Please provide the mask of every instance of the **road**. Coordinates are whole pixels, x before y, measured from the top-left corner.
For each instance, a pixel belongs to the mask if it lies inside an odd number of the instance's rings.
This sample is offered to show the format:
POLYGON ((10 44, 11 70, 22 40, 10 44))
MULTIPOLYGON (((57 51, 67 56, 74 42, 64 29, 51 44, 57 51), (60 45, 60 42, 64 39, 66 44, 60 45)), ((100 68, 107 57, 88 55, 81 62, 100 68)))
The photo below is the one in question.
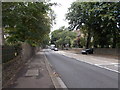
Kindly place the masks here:
POLYGON ((51 50, 47 49, 43 51, 45 51, 45 54, 48 60, 55 70, 60 76, 63 81, 68 88, 118 88, 118 73, 114 72, 104 69, 100 68, 96 66, 85 63, 77 60, 73 60, 73 58, 70 58, 57 53, 54 53, 57 51, 53 51, 51 50))

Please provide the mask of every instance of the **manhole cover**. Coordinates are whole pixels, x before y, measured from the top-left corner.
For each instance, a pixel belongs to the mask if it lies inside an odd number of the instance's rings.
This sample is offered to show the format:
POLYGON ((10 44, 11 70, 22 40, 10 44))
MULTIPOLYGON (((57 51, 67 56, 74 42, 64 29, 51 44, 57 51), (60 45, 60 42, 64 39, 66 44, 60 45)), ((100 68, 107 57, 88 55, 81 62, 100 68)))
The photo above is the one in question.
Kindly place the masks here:
POLYGON ((38 76, 39 75, 39 71, 35 69, 36 70, 28 70, 25 75, 27 78, 27 76, 31 77, 34 76, 38 76))

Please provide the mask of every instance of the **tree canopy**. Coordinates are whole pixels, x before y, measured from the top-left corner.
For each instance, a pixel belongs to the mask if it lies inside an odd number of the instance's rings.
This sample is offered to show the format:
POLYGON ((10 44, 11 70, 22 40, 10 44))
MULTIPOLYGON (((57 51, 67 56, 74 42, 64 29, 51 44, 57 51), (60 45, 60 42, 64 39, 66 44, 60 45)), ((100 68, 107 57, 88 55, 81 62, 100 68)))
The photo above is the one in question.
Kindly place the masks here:
POLYGON ((51 18, 49 17, 49 13, 51 10, 50 5, 44 2, 3 2, 2 5, 2 15, 3 15, 2 19, 4 32, 7 34, 7 41, 11 43, 26 42, 34 46, 35 45, 37 45, 42 42, 42 41, 46 34, 48 35, 50 32, 51 22, 51 18))
POLYGON ((51 44, 54 44, 58 47, 62 48, 67 47, 65 46, 71 47, 72 41, 76 38, 77 34, 76 33, 63 28, 63 27, 59 29, 52 32, 51 35, 51 44))
POLYGON ((98 46, 103 47, 108 47, 110 46, 116 48, 114 47, 119 47, 119 39, 118 39, 120 35, 120 30, 119 32, 120 24, 120 7, 119 9, 120 2, 73 2, 66 16, 66 18, 69 22, 70 27, 69 27, 71 30, 75 29, 79 29, 84 31, 82 32, 86 32, 87 36, 86 41, 86 48, 90 47, 91 36, 92 38, 93 36, 93 46, 96 47, 98 46))

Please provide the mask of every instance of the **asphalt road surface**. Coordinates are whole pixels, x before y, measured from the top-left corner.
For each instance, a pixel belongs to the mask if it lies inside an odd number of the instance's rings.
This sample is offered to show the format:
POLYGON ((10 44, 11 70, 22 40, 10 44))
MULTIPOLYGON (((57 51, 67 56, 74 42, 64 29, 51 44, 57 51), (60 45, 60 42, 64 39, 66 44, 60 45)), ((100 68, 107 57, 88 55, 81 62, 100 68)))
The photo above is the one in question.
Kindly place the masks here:
POLYGON ((45 54, 48 60, 55 70, 60 76, 60 77, 68 88, 118 88, 118 73, 113 72, 105 69, 100 68, 96 66, 92 65, 76 60, 72 58, 67 57, 60 54, 54 53, 58 51, 54 51, 47 49, 43 51, 45 51, 45 54))

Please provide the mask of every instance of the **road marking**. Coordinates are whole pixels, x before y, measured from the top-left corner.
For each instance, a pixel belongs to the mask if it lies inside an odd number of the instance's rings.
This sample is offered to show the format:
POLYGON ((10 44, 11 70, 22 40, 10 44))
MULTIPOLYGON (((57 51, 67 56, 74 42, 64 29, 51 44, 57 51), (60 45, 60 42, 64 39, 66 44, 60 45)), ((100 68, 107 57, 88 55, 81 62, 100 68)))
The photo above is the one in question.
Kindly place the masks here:
POLYGON ((118 63, 110 63, 108 64, 94 64, 97 65, 115 65, 113 66, 120 64, 118 63))
MULTIPOLYGON (((119 71, 115 70, 102 66, 100 65, 110 65, 119 64, 117 63, 111 63, 107 61, 102 61, 104 62, 108 62, 110 64, 93 64, 93 63, 82 60, 78 59, 74 57, 71 58, 74 58, 76 60, 87 63, 91 65, 94 65, 100 68, 101 68, 111 71, 118 73, 120 73, 119 71)), ((59 53, 60 54, 65 55, 63 56, 72 57, 67 55, 66 54, 60 53, 59 53)), ((94 59, 94 60, 98 61, 95 59, 94 59)), ((119 65, 119 67, 120 67, 120 66, 119 65)))
POLYGON ((98 65, 94 65, 99 67, 102 68, 103 68, 107 70, 112 71, 118 73, 120 73, 119 71, 115 70, 105 67, 98 65))
MULTIPOLYGON (((120 73, 119 71, 115 70, 102 66, 98 64, 95 64, 83 61, 83 62, 87 63, 91 65, 94 65, 100 68, 101 68, 112 71, 118 73, 120 73)), ((77 59, 76 58, 76 60, 77 60, 77 59)), ((79 61, 80 61, 80 60, 79 59, 79 61)))

